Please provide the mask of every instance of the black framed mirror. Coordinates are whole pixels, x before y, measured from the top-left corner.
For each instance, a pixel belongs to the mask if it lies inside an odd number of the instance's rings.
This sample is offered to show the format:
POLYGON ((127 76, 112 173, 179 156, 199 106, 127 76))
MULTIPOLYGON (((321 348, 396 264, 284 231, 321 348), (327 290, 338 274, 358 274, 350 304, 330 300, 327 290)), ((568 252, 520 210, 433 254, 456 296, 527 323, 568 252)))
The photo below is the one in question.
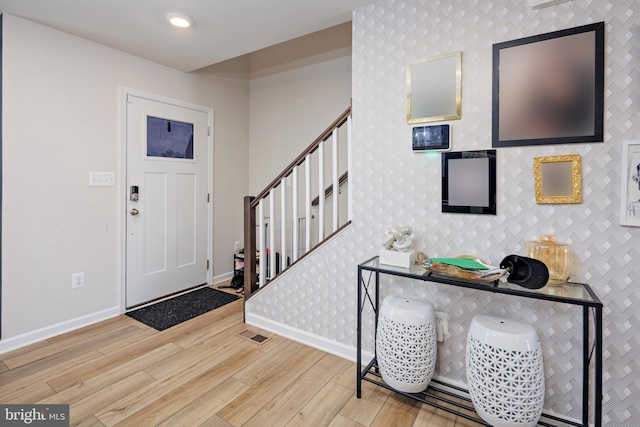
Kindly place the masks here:
POLYGON ((481 150, 479 151, 449 152, 442 153, 442 213, 451 213, 484 214, 496 215, 496 206, 497 202, 496 195, 496 150, 481 150))
POLYGON ((604 84, 604 22, 592 24, 500 43, 493 45, 493 94, 492 117, 492 147, 598 142, 603 142, 604 84))

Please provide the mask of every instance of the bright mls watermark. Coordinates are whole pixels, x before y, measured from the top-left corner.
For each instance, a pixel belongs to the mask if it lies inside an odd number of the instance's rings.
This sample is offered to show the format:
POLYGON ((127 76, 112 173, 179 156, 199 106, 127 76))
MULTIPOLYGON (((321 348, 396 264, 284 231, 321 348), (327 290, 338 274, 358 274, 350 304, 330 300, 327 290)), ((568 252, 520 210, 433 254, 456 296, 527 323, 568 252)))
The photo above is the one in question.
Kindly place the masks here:
POLYGON ((69 427, 69 405, 65 404, 39 405, 26 405, 16 404, 6 405, 0 404, 0 427, 24 426, 47 427, 69 427))

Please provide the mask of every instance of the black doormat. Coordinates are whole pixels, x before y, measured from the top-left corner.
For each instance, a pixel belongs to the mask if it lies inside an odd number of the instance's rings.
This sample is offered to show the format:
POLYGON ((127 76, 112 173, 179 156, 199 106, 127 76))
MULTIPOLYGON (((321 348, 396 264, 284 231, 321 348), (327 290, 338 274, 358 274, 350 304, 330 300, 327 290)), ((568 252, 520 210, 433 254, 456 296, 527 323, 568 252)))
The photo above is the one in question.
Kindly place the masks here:
POLYGON ((166 300, 126 313, 126 315, 155 329, 161 331, 232 302, 240 298, 238 296, 207 287, 166 300))

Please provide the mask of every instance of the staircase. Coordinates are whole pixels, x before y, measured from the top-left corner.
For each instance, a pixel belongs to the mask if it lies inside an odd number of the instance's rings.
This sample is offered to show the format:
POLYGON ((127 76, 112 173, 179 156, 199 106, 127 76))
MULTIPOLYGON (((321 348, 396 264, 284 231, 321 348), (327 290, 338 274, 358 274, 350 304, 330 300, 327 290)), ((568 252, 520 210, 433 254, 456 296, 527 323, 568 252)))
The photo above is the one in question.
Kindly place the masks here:
POLYGON ((331 125, 261 192, 256 196, 245 196, 244 201, 244 296, 246 301, 279 275, 283 273, 348 225, 351 220, 351 209, 348 173, 350 169, 351 134, 351 106, 331 124, 331 125))

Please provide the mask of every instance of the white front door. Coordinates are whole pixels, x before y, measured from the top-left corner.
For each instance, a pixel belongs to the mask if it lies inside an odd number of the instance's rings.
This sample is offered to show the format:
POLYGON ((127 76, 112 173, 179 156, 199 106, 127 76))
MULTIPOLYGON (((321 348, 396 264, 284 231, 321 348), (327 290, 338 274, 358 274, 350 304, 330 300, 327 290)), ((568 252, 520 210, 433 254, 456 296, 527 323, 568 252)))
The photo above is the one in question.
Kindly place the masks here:
POLYGON ((134 96, 128 94, 126 104, 127 197, 126 246, 126 307, 130 307, 186 289, 207 283, 209 222, 207 218, 209 193, 208 188, 209 165, 208 116, 206 112, 134 96))

